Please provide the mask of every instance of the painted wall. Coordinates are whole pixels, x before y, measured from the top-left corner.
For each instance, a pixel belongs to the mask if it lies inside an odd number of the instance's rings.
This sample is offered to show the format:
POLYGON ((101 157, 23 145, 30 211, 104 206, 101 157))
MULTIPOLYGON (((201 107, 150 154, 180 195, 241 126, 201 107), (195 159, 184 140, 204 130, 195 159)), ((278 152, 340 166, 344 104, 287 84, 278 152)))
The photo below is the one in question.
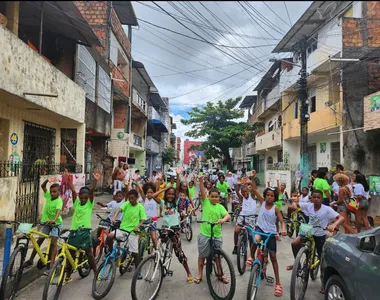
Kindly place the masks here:
POLYGON ((0 27, 0 43, 2 46, 0 53, 0 79, 0 88, 8 92, 28 100, 29 101, 56 113, 81 123, 84 123, 85 109, 85 93, 83 89, 29 47, 20 39, 5 28, 0 27), (24 92, 35 93, 57 94, 58 98, 24 95, 24 92))
MULTIPOLYGON (((0 178, 0 220, 14 220, 15 218, 16 197, 17 187, 17 183, 18 177, 8 177, 6 178, 0 178)), ((4 241, 5 230, 5 226, 0 224, 0 240, 4 241)))

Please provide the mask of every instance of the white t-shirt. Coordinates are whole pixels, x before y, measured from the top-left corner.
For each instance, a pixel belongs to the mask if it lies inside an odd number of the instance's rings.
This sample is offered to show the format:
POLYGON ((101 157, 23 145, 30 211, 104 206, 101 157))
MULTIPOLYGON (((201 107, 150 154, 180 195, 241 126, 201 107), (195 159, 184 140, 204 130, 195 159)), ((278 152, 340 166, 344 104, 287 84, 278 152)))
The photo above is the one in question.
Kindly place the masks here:
POLYGON ((248 199, 245 199, 243 196, 242 209, 240 215, 247 216, 256 214, 256 209, 257 205, 256 200, 255 200, 249 195, 248 199))
MULTIPOLYGON (((112 220, 114 215, 119 208, 125 203, 125 199, 124 199, 120 202, 118 202, 114 200, 107 204, 107 208, 111 210, 111 211, 108 217, 111 221, 112 220)), ((116 220, 118 221, 122 221, 123 215, 123 213, 121 213, 117 216, 116 220)))
POLYGON ((362 195, 363 197, 367 197, 367 192, 365 192, 364 186, 362 184, 358 183, 357 183, 353 185, 353 195, 355 196, 362 195))
POLYGON ((157 202, 153 199, 146 199, 143 203, 145 210, 146 214, 148 218, 157 216, 157 202))
POLYGON ((334 193, 338 194, 339 192, 339 185, 334 181, 331 188, 334 193))
POLYGON ((306 215, 309 216, 309 225, 316 226, 322 226, 320 227, 313 227, 313 235, 318 236, 325 236, 326 234, 324 230, 322 229, 327 227, 330 219, 336 219, 336 217, 340 215, 330 207, 322 204, 320 209, 317 211, 315 211, 313 203, 299 203, 299 205, 306 215))
POLYGON ((233 176, 229 176, 231 177, 226 177, 226 180, 230 187, 231 188, 233 188, 234 183, 234 179, 233 176))
POLYGON ((306 203, 310 202, 309 197, 309 195, 303 196, 301 193, 300 198, 300 203, 306 203))

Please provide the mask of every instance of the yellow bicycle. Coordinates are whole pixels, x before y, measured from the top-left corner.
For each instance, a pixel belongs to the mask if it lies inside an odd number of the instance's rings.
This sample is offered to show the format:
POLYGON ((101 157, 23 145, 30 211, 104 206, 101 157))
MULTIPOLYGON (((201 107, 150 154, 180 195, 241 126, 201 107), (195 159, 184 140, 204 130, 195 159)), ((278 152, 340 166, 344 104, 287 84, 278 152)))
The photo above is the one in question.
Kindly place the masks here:
MULTIPOLYGON (((17 224, 18 228, 16 232, 18 234, 15 247, 7 264, 1 284, 0 289, 0 299, 11 300, 15 299, 24 269, 24 263, 29 247, 29 242, 31 242, 40 259, 37 264, 37 268, 41 269, 50 263, 51 237, 48 235, 33 229, 34 224, 26 223, 21 223, 14 221, 0 221, 3 224, 17 224), (48 244, 45 253, 38 244, 35 236, 36 236, 48 239, 48 244)), ((60 247, 62 241, 58 240, 58 247, 60 247)), ((59 225, 50 224, 52 227, 59 226, 59 225)), ((43 222, 39 225, 45 225, 43 222)))
MULTIPOLYGON (((72 272, 78 271, 79 275, 83 278, 87 277, 90 273, 91 269, 85 251, 77 248, 65 242, 66 243, 62 243, 62 248, 58 255, 54 264, 51 268, 46 281, 44 288, 42 300, 57 300, 63 285, 65 276, 65 272, 67 264, 70 264, 72 268, 72 272), (73 256, 71 252, 75 252, 73 256)), ((88 230, 87 228, 82 230, 88 230)))

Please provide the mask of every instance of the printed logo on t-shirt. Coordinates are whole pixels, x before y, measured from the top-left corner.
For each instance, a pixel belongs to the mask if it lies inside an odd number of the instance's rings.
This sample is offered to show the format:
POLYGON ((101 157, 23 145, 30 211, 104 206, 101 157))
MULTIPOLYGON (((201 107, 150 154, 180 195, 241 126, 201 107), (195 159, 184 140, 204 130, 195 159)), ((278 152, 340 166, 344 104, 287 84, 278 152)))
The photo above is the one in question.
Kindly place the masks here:
POLYGON ((139 222, 139 219, 137 215, 135 214, 127 214, 125 217, 125 223, 128 224, 135 224, 139 222))
POLYGON ((317 215, 311 215, 309 220, 309 224, 313 226, 320 226, 320 220, 317 215))
POLYGON ((176 208, 171 205, 169 206, 168 204, 166 207, 165 205, 165 210, 164 214, 167 216, 170 215, 174 215, 176 212, 176 208))
POLYGON ((85 214, 84 211, 76 211, 75 215, 76 223, 81 223, 83 221, 84 215, 85 214))

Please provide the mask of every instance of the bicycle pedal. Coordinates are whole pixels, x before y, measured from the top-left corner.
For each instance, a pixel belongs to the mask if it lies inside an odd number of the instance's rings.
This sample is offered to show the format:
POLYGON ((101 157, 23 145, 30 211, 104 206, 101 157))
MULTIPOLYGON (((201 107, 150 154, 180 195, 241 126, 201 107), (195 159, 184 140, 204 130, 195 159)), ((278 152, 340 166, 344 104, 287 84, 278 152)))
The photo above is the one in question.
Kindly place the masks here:
POLYGON ((266 279, 267 282, 273 284, 274 282, 274 278, 269 276, 267 276, 266 279))
POLYGON ((167 270, 167 276, 168 276, 172 277, 173 275, 173 271, 169 270, 167 270))

